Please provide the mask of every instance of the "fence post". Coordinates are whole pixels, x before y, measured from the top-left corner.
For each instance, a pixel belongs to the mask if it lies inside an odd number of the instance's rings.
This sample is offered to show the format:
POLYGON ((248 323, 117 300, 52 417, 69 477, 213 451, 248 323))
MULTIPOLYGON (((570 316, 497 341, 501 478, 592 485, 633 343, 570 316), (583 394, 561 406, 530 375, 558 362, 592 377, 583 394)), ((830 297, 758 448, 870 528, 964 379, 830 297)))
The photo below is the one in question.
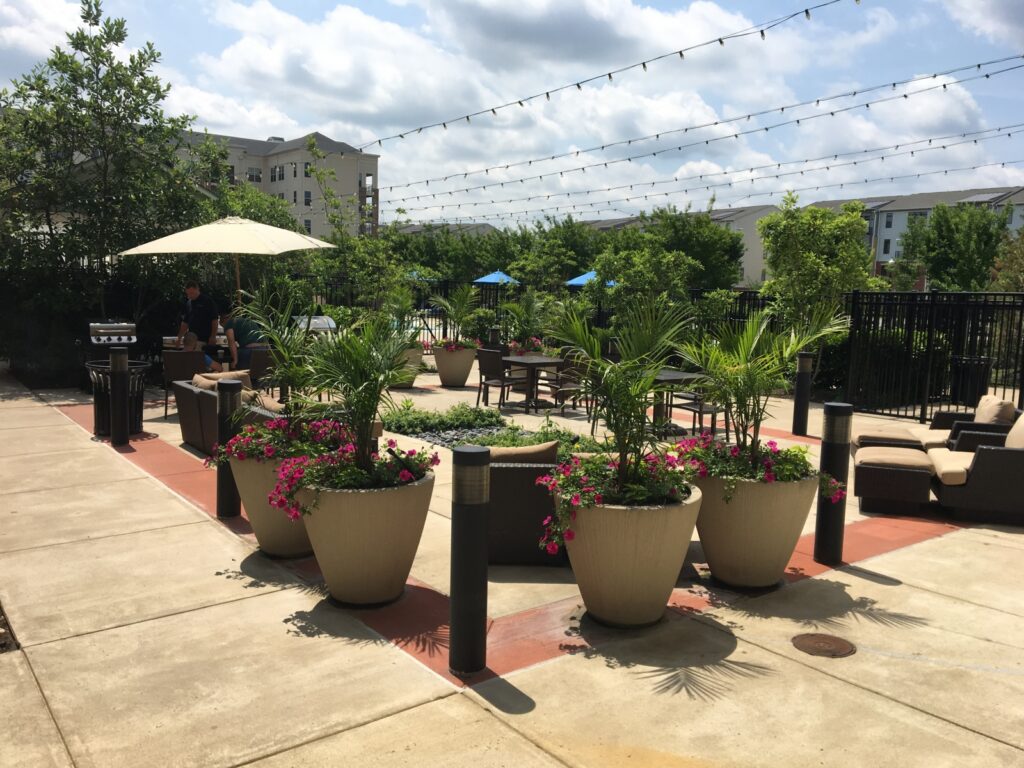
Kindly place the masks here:
POLYGON ((490 449, 482 446, 465 445, 453 448, 453 493, 451 523, 450 623, 449 650, 449 669, 453 674, 464 677, 480 671, 486 667, 487 583, 487 522, 489 502, 490 449))
POLYGON ((845 398, 847 402, 857 403, 855 385, 857 368, 856 363, 857 338, 861 316, 861 294, 859 290, 853 290, 850 299, 850 327, 848 337, 848 365, 845 398))
MULTIPOLYGON (((218 382, 217 393, 217 443, 222 446, 238 433, 237 424, 233 417, 241 405, 242 382, 234 379, 223 379, 218 382)), ((216 514, 218 518, 235 517, 240 515, 240 499, 229 463, 222 463, 217 465, 216 500, 216 514)))
MULTIPOLYGON (((820 463, 820 470, 845 485, 848 479, 853 406, 847 403, 829 402, 824 405, 820 463)), ((819 492, 817 500, 816 527, 814 545, 814 561, 828 565, 837 565, 842 562, 846 502, 845 497, 834 504, 828 496, 819 492)))
POLYGON ((794 396, 794 410, 792 424, 792 435, 806 436, 813 364, 814 352, 798 352, 797 372, 794 396))
MULTIPOLYGON (((928 312, 927 347, 925 366, 925 375, 923 379, 923 388, 920 407, 919 422, 923 424, 928 421, 928 406, 929 394, 931 386, 932 370, 934 358, 934 342, 937 306, 938 290, 933 288, 930 293, 928 312)), ((913 354, 913 340, 911 340, 911 349, 913 354)))
POLYGON ((110 352, 109 372, 110 378, 110 434, 112 446, 120 446, 127 445, 129 441, 129 385, 128 352, 127 347, 111 347, 110 352))

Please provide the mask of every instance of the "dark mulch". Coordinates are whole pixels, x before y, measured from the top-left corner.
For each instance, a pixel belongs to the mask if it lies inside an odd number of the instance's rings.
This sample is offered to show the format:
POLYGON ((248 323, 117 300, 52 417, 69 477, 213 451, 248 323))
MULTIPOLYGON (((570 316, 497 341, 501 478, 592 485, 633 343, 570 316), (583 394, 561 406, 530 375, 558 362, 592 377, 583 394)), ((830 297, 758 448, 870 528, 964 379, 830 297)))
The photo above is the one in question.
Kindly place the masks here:
POLYGON ((3 613, 2 606, 0 606, 0 653, 18 650, 20 646, 17 642, 7 620, 6 615, 3 613))

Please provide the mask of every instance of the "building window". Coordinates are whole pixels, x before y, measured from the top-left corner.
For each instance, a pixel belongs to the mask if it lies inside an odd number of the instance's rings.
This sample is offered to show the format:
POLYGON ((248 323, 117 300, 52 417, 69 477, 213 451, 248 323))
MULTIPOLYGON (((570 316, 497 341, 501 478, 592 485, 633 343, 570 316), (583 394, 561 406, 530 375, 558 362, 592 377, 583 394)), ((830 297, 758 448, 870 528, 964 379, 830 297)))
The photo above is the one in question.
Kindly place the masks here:
POLYGON ((309 162, 305 162, 303 163, 304 167, 304 177, 309 178, 311 174, 310 173, 310 169, 311 163, 309 162))
POLYGON ((262 179, 262 173, 261 168, 257 167, 249 167, 247 170, 247 180, 251 182, 259 183, 262 179))
POLYGON ((270 180, 272 183, 277 181, 277 166, 271 166, 270 180))
POLYGON ((911 220, 924 217, 925 219, 928 215, 928 211, 922 211, 911 211, 908 215, 908 219, 911 220))
POLYGON ((304 191, 304 205, 308 207, 312 205, 312 195, 311 191, 304 191))
POLYGON ((230 183, 233 184, 236 182, 235 173, 235 165, 228 165, 228 175, 230 183))
POLYGON ((293 172, 293 178, 297 178, 297 163, 293 162, 291 164, 293 172))
POLYGON ((893 212, 886 212, 885 217, 885 228, 891 228, 893 224, 893 212))
POLYGON ((297 190, 293 190, 293 204, 297 204, 297 190))
POLYGON ((311 234, 311 220, 307 219, 305 219, 303 223, 304 225, 305 230, 307 234, 311 234))
POLYGON ((883 255, 887 255, 890 253, 891 245, 891 240, 886 238, 883 242, 883 255))

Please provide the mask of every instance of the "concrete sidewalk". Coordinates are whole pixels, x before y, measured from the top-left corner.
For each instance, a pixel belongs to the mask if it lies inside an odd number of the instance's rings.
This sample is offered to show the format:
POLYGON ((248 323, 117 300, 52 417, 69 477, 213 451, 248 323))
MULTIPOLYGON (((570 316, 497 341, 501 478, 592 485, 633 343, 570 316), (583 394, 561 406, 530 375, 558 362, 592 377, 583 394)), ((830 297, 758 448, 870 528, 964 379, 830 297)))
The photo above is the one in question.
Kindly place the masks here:
POLYGON ((177 425, 162 420, 162 405, 147 410, 146 429, 163 437, 132 444, 134 456, 97 441, 53 404, 74 393, 36 396, 0 374, 0 600, 23 650, 0 655, 0 766, 426 766, 877 766, 1024 766, 1024 588, 1021 584, 1022 529, 960 528, 937 522, 864 519, 851 503, 846 568, 794 575, 791 584, 775 592, 751 597, 714 588, 696 573, 681 580, 665 622, 643 631, 609 631, 586 620, 570 573, 556 569, 492 569, 490 678, 466 688, 445 673, 450 462, 444 464, 407 596, 386 610, 344 611, 328 605, 314 573, 268 560, 244 537, 210 517, 201 489, 204 472, 196 459, 175 445, 177 425), (840 660, 808 656, 793 648, 791 637, 804 631, 837 634, 857 644, 857 654, 840 660))

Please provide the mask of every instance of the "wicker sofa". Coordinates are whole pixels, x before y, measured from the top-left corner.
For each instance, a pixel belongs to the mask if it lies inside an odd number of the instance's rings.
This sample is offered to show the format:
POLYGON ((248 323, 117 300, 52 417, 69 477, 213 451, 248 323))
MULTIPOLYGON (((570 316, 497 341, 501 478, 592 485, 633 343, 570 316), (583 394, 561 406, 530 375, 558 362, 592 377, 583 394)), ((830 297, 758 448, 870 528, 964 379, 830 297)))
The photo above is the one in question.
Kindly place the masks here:
MULTIPOLYGON (((206 455, 211 455, 217 439, 217 398, 216 383, 219 379, 226 378, 242 380, 244 389, 250 378, 245 370, 221 374, 197 374, 192 381, 173 381, 171 385, 175 400, 183 442, 206 455)), ((245 404, 242 423, 255 423, 273 417, 273 413, 281 411, 281 406, 269 397, 246 388, 245 404)))

